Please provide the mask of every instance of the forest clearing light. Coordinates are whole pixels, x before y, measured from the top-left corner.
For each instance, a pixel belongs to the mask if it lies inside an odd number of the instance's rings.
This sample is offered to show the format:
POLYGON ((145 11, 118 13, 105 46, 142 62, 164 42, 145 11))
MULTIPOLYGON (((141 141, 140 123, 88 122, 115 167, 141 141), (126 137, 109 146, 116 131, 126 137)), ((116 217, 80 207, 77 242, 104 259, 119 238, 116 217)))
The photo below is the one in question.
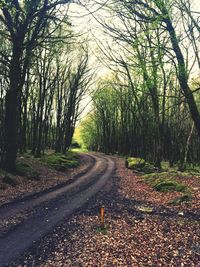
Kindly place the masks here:
MULTIPOLYGON (((80 42, 84 42, 84 39, 87 39, 88 43, 88 47, 90 52, 90 61, 91 67, 96 65, 98 65, 98 69, 96 77, 97 83, 101 79, 110 75, 112 75, 113 71, 116 67, 106 56, 110 51, 116 59, 121 57, 126 58, 128 49, 126 47, 123 49, 124 44, 115 42, 113 40, 105 31, 103 27, 99 22, 107 21, 108 25, 115 25, 123 30, 123 25, 121 25, 119 21, 114 19, 115 16, 111 17, 108 9, 111 8, 108 4, 109 2, 113 3, 113 1, 104 0, 100 2, 93 0, 91 1, 82 1, 81 5, 76 3, 71 3, 69 9, 69 16, 74 26, 74 30, 78 33, 80 33, 80 42), (107 8, 103 5, 107 2, 107 8), (101 9, 100 5, 104 6, 101 9)), ((199 69, 197 65, 194 61, 194 55, 191 46, 190 48, 187 42, 183 44, 187 49, 183 48, 183 52, 186 59, 190 54, 190 60, 188 61, 189 67, 192 70, 190 74, 189 80, 199 75, 199 69)), ((192 10, 196 13, 200 12, 199 0, 190 0, 192 10)), ((85 107, 89 102, 88 97, 82 103, 85 107)), ((180 35, 183 31, 182 26, 178 26, 180 35)), ((90 111, 90 104, 87 109, 83 116, 90 111)))
MULTIPOLYGON (((99 64, 99 68, 97 76, 100 78, 107 76, 112 72, 112 65, 109 59, 106 59, 107 50, 112 49, 112 53, 117 57, 124 56, 126 57, 127 49, 123 47, 124 43, 113 41, 113 39, 104 28, 102 24, 105 22, 112 27, 115 26, 123 31, 123 26, 116 16, 109 13, 112 11, 112 5, 114 1, 108 0, 100 1, 93 0, 91 1, 83 1, 79 3, 71 3, 69 6, 69 11, 68 13, 75 31, 80 34, 81 39, 79 40, 84 42, 84 38, 88 41, 88 45, 90 52, 90 61, 92 65, 99 64)), ((191 65, 193 69, 190 75, 194 77, 199 74, 199 70, 195 63, 193 66, 193 58, 192 47, 188 47, 188 51, 184 51, 185 56, 187 59, 187 53, 190 54, 190 60, 189 64, 191 65)), ((190 0, 191 9, 195 13, 200 13, 200 9, 199 0, 190 0)), ((177 30, 180 34, 184 32, 184 28, 182 24, 175 20, 174 22, 179 30, 177 30)), ((187 42, 182 44, 187 48, 188 44, 187 42)), ((177 5, 180 1, 178 0, 177 5)), ((178 6, 177 9, 178 12, 178 6)))

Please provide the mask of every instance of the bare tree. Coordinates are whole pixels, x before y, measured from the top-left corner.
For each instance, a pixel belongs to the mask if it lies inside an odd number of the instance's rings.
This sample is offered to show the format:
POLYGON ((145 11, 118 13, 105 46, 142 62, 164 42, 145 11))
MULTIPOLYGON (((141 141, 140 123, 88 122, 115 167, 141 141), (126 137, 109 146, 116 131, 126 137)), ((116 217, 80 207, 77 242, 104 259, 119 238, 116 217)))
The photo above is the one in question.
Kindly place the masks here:
POLYGON ((68 4, 70 0, 50 0, 52 1, 44 0, 20 1, 16 0, 12 1, 5 1, 1 0, 1 7, 0 22, 3 29, 3 33, 6 37, 9 43, 9 53, 5 54, 3 50, 1 53, 8 63, 9 67, 9 88, 6 93, 5 102, 5 153, 3 163, 3 167, 8 170, 14 171, 18 145, 17 142, 17 131, 20 103, 20 97, 22 88, 24 84, 27 69, 30 64, 32 54, 35 48, 41 44, 53 35, 56 29, 61 22, 66 21, 66 12, 63 8, 63 5, 68 4), (64 14, 61 14, 61 9, 64 14))

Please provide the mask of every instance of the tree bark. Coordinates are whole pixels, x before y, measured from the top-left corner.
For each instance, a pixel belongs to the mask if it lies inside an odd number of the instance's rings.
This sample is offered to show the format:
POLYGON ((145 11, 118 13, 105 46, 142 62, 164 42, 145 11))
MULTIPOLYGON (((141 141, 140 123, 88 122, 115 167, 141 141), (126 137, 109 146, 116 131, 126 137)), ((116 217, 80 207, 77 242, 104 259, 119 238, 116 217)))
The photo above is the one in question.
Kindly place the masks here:
POLYGON ((18 46, 17 41, 13 44, 13 51, 11 63, 9 76, 10 82, 10 87, 6 94, 5 105, 5 155, 3 165, 4 169, 8 171, 16 171, 16 161, 18 146, 17 142, 18 138, 18 116, 19 104, 21 77, 20 59, 21 53, 21 49, 19 44, 18 46))
MULTIPOLYGON (((178 63, 178 78, 180 86, 183 92, 188 104, 191 116, 193 120, 198 133, 199 138, 200 136, 200 116, 194 97, 188 83, 187 71, 186 70, 184 58, 181 50, 179 46, 177 37, 175 31, 175 30, 170 19, 166 18, 164 20, 167 26, 167 29, 169 33, 173 49, 175 53, 178 63)), ((163 15, 168 15, 167 10, 166 12, 165 10, 163 15)))

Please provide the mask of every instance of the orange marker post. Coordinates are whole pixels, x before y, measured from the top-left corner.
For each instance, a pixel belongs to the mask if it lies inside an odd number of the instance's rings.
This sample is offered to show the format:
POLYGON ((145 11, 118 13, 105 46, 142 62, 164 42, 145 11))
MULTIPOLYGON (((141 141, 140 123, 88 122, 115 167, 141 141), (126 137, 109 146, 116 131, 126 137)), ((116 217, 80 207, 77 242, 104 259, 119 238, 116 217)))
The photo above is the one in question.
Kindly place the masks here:
POLYGON ((105 209, 103 205, 101 208, 100 206, 100 213, 101 227, 103 229, 105 229, 105 209))

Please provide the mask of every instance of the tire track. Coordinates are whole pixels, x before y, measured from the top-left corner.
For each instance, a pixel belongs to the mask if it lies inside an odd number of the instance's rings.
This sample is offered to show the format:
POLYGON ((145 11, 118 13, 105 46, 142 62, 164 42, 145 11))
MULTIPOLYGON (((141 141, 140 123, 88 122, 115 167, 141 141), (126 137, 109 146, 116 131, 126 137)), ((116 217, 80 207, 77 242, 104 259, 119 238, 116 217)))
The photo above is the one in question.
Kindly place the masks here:
POLYGON ((88 175, 89 175, 95 171, 99 166, 96 165, 97 158, 93 156, 88 156, 93 159, 92 163, 85 171, 81 173, 76 175, 73 179, 68 180, 68 181, 57 186, 29 196, 24 198, 22 198, 4 205, 0 208, 0 220, 1 220, 14 216, 18 213, 32 208, 57 197, 62 194, 75 190, 76 186, 81 186, 81 182, 83 184, 85 179, 88 179, 88 175))
MULTIPOLYGON (((104 186, 107 181, 112 175, 115 169, 115 163, 111 158, 100 155, 91 156, 96 158, 96 163, 89 172, 82 176, 76 181, 65 188, 58 189, 60 193, 52 191, 47 195, 51 196, 50 207, 47 212, 37 212, 33 217, 29 218, 6 234, 0 239, 0 265, 4 266, 16 258, 27 249, 36 241, 49 232, 64 218, 68 218, 71 214, 82 206, 104 186), (71 194, 71 197, 65 195, 67 191, 71 194), (70 187, 70 191, 68 191, 70 187)), ((43 200, 47 201, 46 195, 44 195, 43 200)), ((43 202, 39 202, 36 203, 40 206, 43 202)))

